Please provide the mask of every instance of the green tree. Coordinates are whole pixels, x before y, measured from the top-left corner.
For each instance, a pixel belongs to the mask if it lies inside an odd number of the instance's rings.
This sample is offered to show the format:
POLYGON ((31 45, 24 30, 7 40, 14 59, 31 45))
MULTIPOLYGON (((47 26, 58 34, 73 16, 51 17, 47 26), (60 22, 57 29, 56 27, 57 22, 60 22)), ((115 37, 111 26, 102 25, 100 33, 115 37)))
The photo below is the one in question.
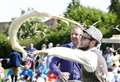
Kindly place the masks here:
POLYGON ((111 5, 109 7, 109 12, 110 12, 118 14, 119 13, 120 15, 120 0, 111 0, 111 5))
POLYGON ((53 42, 55 44, 59 43, 61 44, 65 43, 69 41, 69 37, 68 39, 70 32, 69 33, 70 29, 68 25, 64 22, 59 20, 57 22, 57 26, 53 27, 51 26, 50 28, 46 23, 42 22, 41 18, 37 17, 35 18, 31 18, 25 21, 21 26, 21 27, 18 32, 18 38, 20 42, 20 44, 25 46, 29 46, 30 43, 34 43, 32 44, 36 45, 37 48, 40 49, 40 47, 43 43, 47 43, 46 44, 50 42, 53 42))
POLYGON ((78 1, 80 0, 72 0, 76 2, 71 2, 68 6, 67 11, 64 13, 65 17, 72 19, 76 21, 87 25, 88 27, 94 23, 98 21, 101 21, 95 26, 100 29, 104 35, 104 37, 111 37, 112 33, 111 34, 112 28, 112 26, 115 26, 116 24, 115 22, 117 17, 115 17, 117 16, 111 13, 105 13, 101 11, 94 8, 85 7, 77 3, 79 3, 78 1))
MULTIPOLYGON (((21 26, 21 27, 18 32, 18 38, 21 39, 30 38, 34 36, 36 36, 40 34, 42 35, 40 36, 43 36, 45 29, 48 28, 47 25, 46 25, 43 23, 42 23, 40 18, 38 17, 34 17, 32 18, 31 18, 25 21, 21 26)), ((39 36, 39 38, 40 38, 40 37, 39 36)))
POLYGON ((0 57, 6 57, 7 56, 11 49, 7 36, 3 33, 0 33, 0 57))
POLYGON ((109 12, 115 13, 116 14, 118 19, 117 19, 116 23, 119 24, 120 24, 120 0, 111 0, 111 3, 109 7, 109 12))

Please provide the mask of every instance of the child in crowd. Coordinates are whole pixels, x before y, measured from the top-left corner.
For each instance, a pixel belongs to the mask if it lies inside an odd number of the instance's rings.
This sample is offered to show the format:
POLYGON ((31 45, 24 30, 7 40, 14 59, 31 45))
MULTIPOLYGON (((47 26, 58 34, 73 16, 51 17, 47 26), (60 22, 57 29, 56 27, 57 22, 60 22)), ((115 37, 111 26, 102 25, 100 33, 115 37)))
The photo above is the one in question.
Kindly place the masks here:
POLYGON ((31 68, 30 70, 31 64, 30 66, 30 62, 25 61, 24 64, 24 68, 20 74, 20 78, 21 82, 25 82, 23 81, 27 82, 31 82, 32 80, 33 72, 31 68))
POLYGON ((39 63, 39 65, 37 69, 36 70, 36 76, 37 82, 39 81, 37 80, 43 80, 43 82, 46 81, 47 77, 48 77, 48 73, 49 69, 47 66, 45 62, 47 61, 44 60, 40 60, 39 63))

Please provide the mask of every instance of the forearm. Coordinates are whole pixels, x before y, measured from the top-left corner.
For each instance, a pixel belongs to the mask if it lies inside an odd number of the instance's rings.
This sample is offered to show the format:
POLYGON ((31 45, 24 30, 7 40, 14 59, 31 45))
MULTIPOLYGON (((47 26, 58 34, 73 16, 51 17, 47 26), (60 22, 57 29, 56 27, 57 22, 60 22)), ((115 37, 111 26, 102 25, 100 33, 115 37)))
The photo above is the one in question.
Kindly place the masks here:
POLYGON ((93 54, 95 53, 90 52, 86 52, 81 50, 75 49, 74 50, 72 49, 61 47, 54 47, 56 48, 47 49, 48 55, 50 56, 54 56, 64 59, 77 62, 83 65, 87 71, 92 72, 96 70, 97 64, 97 55, 93 54))
POLYGON ((59 68, 57 68, 59 67, 55 65, 57 64, 50 63, 49 69, 50 67, 50 69, 55 75, 60 77, 61 76, 61 72, 59 68))

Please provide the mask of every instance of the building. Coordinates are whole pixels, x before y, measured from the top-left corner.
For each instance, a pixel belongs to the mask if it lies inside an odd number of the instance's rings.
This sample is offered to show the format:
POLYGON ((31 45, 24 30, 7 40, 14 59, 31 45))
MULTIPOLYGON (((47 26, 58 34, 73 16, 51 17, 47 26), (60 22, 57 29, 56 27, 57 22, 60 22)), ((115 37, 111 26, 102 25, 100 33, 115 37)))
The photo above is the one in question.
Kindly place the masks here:
POLYGON ((102 43, 108 44, 112 44, 112 47, 115 49, 120 48, 120 34, 116 34, 114 35, 110 38, 103 38, 102 43))
POLYGON ((10 21, 8 22, 0 22, 0 32, 7 33, 9 27, 11 22, 10 21))

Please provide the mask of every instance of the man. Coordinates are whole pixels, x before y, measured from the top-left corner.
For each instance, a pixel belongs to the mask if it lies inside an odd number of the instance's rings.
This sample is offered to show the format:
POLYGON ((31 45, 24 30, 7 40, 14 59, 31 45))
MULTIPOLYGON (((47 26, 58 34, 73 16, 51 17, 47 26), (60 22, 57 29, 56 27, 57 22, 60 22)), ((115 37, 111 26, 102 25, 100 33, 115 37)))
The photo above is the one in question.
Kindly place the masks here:
POLYGON ((106 82, 106 79, 105 79, 107 75, 108 71, 107 70, 107 65, 105 60, 103 56, 102 57, 102 53, 99 49, 99 46, 101 42, 102 37, 102 33, 96 28, 93 26, 92 25, 89 29, 85 30, 82 40, 81 49, 84 50, 90 50, 96 53, 96 54, 98 58, 97 63, 98 63, 97 66, 96 71, 91 73, 87 72, 86 73, 86 69, 85 71, 83 67, 82 71, 84 72, 82 72, 83 74, 82 73, 83 77, 83 82, 106 82))
POLYGON ((32 43, 29 44, 31 45, 27 48, 26 49, 27 52, 30 57, 32 58, 36 55, 32 53, 38 49, 34 48, 34 44, 32 43))
POLYGON ((85 76, 86 78, 83 77, 83 81, 81 82, 104 82, 103 79, 104 81, 103 76, 105 76, 106 78, 107 72, 107 67, 104 59, 99 50, 97 46, 100 44, 102 37, 102 33, 96 28, 92 26, 93 27, 88 28, 90 29, 85 30, 85 32, 82 37, 81 41, 81 45, 80 49, 70 49, 63 47, 59 47, 48 49, 43 51, 39 51, 39 53, 50 56, 53 55, 51 56, 56 56, 60 58, 68 60, 75 61, 81 64, 82 64, 83 68, 84 70, 85 68, 85 72, 83 72, 83 76, 86 73, 87 76, 85 76), (95 73, 97 75, 97 79, 95 75, 95 73), (87 78, 89 78, 88 80, 84 80, 87 78), (81 49, 83 50, 80 50, 81 49), (101 62, 102 61, 104 62, 101 62))
MULTIPOLYGON (((61 79, 70 80, 74 81, 74 82, 78 81, 76 82, 80 82, 81 78, 81 69, 80 64, 79 64, 75 62, 66 60, 56 57, 52 58, 52 61, 51 61, 49 66, 51 71, 52 72, 61 79)), ((78 48, 80 47, 81 36, 82 37, 81 35, 83 34, 83 29, 82 31, 81 27, 74 25, 71 31, 71 42, 67 44, 63 45, 63 47, 72 48, 72 49, 75 48, 73 49, 78 48)), ((68 55, 67 53, 66 55, 68 55)))

